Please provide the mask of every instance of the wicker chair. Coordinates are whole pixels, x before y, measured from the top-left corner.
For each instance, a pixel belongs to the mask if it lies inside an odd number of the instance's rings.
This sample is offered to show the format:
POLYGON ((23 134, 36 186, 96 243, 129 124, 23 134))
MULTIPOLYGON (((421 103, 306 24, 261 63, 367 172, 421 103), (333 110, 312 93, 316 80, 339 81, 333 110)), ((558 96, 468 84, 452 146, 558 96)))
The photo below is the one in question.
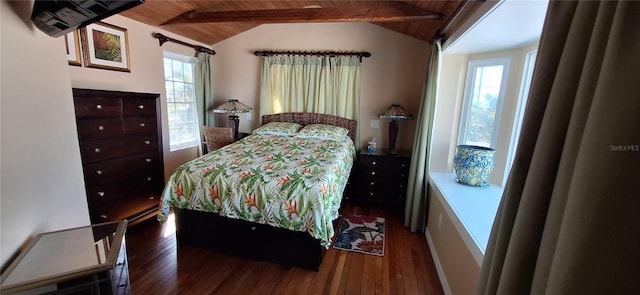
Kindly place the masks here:
POLYGON ((204 126, 202 127, 205 140, 206 140, 207 152, 211 152, 231 143, 235 141, 233 136, 233 132, 232 128, 226 127, 212 127, 204 126))

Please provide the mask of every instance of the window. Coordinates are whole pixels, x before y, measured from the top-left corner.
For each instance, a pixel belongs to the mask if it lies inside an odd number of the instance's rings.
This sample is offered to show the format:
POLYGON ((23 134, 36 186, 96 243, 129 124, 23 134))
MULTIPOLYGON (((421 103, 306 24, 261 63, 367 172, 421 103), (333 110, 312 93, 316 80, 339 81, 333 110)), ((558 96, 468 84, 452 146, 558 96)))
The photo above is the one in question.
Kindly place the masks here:
POLYGON ((474 145, 492 148, 496 147, 499 128, 500 116, 506 83, 506 79, 508 75, 509 58, 497 58, 499 59, 476 60, 470 61, 468 70, 460 131, 460 144, 469 145, 474 145))
POLYGON ((195 89, 194 84, 194 70, 195 58, 189 57, 167 52, 164 52, 164 70, 167 106, 170 144, 170 150, 175 150, 199 145, 199 124, 197 119, 195 89))

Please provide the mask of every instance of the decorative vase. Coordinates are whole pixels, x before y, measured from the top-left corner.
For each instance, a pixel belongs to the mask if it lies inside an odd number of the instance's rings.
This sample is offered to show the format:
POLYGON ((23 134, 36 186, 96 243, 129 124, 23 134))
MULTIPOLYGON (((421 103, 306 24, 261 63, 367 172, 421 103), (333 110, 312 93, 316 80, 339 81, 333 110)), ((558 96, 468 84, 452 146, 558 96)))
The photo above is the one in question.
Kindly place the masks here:
POLYGON ((459 183, 472 186, 488 186, 487 180, 494 167, 494 158, 495 150, 490 148, 470 145, 458 145, 455 157, 454 158, 454 164, 457 180, 459 183))

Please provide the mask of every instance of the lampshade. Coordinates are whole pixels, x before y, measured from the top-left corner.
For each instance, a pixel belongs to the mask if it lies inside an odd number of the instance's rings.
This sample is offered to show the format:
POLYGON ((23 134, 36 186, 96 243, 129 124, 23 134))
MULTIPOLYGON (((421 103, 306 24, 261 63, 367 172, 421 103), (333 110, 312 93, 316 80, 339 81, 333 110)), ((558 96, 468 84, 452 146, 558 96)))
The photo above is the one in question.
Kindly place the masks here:
POLYGON ((412 114, 407 111, 398 104, 393 104, 387 109, 378 115, 380 119, 390 119, 391 121, 389 124, 389 154, 397 154, 395 147, 399 128, 398 120, 409 120, 413 119, 412 114))
POLYGON ((379 114, 379 118, 381 119, 402 120, 409 120, 413 119, 413 115, 407 111, 401 106, 398 104, 393 104, 389 107, 383 112, 379 114))
POLYGON ((252 108, 242 103, 237 99, 233 98, 234 99, 230 99, 225 103, 213 109, 212 112, 217 113, 232 113, 230 114, 243 113, 252 112, 253 110, 252 108))
POLYGON ((232 98, 226 102, 216 108, 212 109, 212 112, 217 113, 230 113, 227 119, 228 125, 233 130, 234 138, 238 139, 239 118, 237 114, 240 113, 248 113, 253 111, 252 108, 240 102, 237 98, 232 98))

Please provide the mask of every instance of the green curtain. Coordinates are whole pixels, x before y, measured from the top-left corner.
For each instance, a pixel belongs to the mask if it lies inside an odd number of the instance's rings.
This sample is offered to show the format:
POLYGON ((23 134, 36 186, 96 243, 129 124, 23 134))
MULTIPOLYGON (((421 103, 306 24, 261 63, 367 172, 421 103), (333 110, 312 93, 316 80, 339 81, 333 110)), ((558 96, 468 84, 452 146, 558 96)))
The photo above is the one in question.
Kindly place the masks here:
POLYGON ((412 232, 424 229, 426 217, 426 188, 429 180, 428 171, 429 167, 430 147, 432 140, 432 132, 434 123, 435 101, 436 103, 440 75, 441 53, 441 41, 437 40, 433 42, 431 50, 428 71, 419 110, 414 138, 408 183, 405 207, 405 226, 410 228, 412 232))
MULTIPOLYGON (((261 80, 260 115, 287 112, 308 112, 328 114, 344 117, 350 119, 358 120, 361 90, 361 62, 359 57, 353 56, 340 56, 334 57, 320 56, 276 55, 263 57, 263 64, 261 80)), ((355 142, 359 142, 359 136, 357 132, 355 142)))
POLYGON ((203 125, 214 127, 216 125, 215 121, 215 117, 210 111, 213 107, 214 99, 213 78, 213 74, 211 70, 211 55, 201 52, 197 54, 198 61, 194 67, 195 73, 195 88, 198 110, 199 108, 198 115, 199 122, 203 125))
POLYGON ((639 180, 640 154, 640 85, 638 81, 640 65, 640 1, 550 1, 540 42, 537 59, 515 159, 494 223, 478 280, 476 294, 640 294, 640 184, 639 180))
MULTIPOLYGON (((196 56, 198 60, 194 67, 194 76, 196 100, 196 106, 198 110, 198 120, 199 124, 213 127, 216 126, 215 117, 210 111, 213 106, 214 97, 213 84, 213 80, 211 68, 211 55, 199 51, 196 56)), ((204 136, 200 131, 201 142, 204 144, 205 141, 204 136)), ((200 154, 202 154, 203 147, 201 144, 200 149, 200 154)))

